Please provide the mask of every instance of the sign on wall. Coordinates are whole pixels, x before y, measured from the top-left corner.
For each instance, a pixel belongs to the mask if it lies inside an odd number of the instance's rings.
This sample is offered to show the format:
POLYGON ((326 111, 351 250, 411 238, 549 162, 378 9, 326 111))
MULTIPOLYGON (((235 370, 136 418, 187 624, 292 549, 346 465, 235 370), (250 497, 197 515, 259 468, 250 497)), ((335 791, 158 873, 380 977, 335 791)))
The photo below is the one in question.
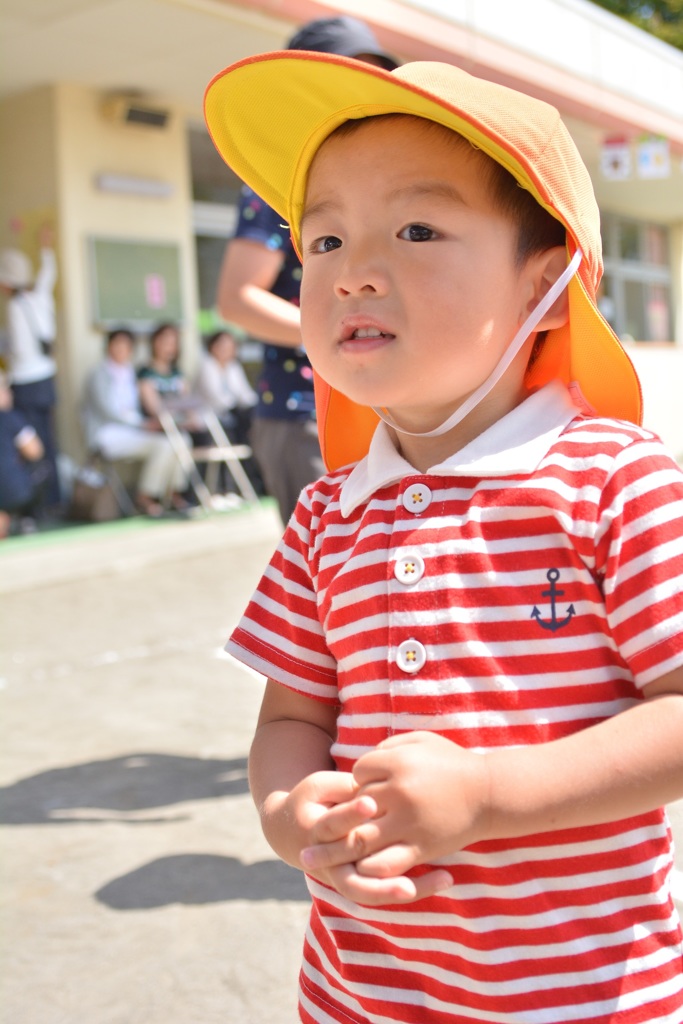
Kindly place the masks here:
POLYGON ((183 322, 183 317, 179 246, 172 243, 158 243, 142 240, 130 240, 93 237, 89 241, 89 257, 92 287, 92 306, 94 323, 104 327, 116 324, 125 324, 137 329, 145 329, 155 322, 164 321, 183 322))

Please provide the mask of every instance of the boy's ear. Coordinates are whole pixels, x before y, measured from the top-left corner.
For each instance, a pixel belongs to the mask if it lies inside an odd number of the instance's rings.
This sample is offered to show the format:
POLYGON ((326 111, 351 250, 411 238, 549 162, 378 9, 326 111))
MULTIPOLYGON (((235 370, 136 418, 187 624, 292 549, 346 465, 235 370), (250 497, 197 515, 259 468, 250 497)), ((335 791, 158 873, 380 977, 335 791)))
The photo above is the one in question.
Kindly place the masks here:
MULTIPOLYGON (((525 311, 525 316, 529 315, 536 307, 564 271, 567 264, 566 248, 562 246, 557 246, 532 256, 529 261, 528 268, 530 275, 530 287, 531 297, 525 311)), ((569 314, 567 289, 565 288, 550 309, 542 318, 536 328, 537 332, 545 331, 563 326, 567 322, 569 314)))

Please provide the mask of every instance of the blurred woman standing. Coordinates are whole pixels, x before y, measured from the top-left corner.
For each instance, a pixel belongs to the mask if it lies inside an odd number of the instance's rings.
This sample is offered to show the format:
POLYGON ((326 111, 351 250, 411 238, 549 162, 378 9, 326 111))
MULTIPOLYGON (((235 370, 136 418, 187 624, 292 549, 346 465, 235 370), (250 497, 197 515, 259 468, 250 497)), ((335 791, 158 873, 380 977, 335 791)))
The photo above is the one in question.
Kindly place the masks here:
POLYGON ((53 349, 56 333, 54 291, 57 275, 57 267, 53 244, 53 231, 48 225, 40 230, 40 266, 34 282, 32 264, 27 255, 18 249, 7 248, 0 252, 0 289, 7 297, 8 370, 12 389, 14 407, 35 430, 42 443, 49 472, 45 501, 48 508, 59 508, 61 498, 57 468, 57 449, 54 424, 56 363, 53 357, 53 349))

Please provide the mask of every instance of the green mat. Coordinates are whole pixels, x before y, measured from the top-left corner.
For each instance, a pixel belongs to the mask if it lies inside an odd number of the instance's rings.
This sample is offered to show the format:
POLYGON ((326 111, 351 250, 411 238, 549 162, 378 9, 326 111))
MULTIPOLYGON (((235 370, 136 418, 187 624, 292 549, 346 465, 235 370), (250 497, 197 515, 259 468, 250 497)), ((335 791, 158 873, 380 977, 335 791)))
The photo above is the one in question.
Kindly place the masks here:
MULTIPOLYGON (((8 537, 0 542, 0 555, 26 549, 85 539, 94 540, 103 537, 147 530, 159 530, 183 522, 192 523, 203 522, 210 518, 249 515, 252 510, 248 506, 240 508, 214 511, 207 514, 198 507, 196 512, 188 516, 170 513, 156 520, 142 515, 128 517, 103 523, 89 524, 65 521, 40 527, 36 533, 8 537)), ((271 507, 274 503, 274 499, 267 497, 259 500, 259 507, 271 507)))

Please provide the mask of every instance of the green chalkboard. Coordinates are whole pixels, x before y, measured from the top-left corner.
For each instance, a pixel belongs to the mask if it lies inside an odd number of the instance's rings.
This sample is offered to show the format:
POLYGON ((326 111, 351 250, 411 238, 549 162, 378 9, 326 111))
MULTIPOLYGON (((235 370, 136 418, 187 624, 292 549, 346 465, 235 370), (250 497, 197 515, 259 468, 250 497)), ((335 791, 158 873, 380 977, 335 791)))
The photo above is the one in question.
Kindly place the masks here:
POLYGON ((106 326, 123 322, 137 328, 146 328, 159 321, 183 322, 183 317, 179 247, 172 243, 157 243, 148 241, 101 238, 90 238, 89 251, 92 285, 93 318, 97 325, 106 326))

